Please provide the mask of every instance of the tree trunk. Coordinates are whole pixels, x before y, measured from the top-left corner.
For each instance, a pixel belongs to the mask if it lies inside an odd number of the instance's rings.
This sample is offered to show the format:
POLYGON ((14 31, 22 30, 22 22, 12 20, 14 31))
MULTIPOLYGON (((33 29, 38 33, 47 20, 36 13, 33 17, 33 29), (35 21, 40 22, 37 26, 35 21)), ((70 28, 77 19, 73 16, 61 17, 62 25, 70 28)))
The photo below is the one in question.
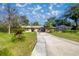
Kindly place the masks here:
POLYGON ((8 31, 9 35, 10 33, 11 27, 9 22, 8 31))
POLYGON ((76 30, 78 26, 77 20, 75 20, 76 26, 76 30))
POLYGON ((9 14, 8 25, 8 32, 10 35, 11 27, 11 19, 9 14))

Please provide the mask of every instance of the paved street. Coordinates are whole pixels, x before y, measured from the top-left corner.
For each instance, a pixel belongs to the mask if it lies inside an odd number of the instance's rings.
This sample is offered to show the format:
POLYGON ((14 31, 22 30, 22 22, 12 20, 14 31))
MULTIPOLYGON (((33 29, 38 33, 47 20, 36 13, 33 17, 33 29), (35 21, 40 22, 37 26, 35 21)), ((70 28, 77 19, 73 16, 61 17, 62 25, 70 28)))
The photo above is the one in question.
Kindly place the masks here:
POLYGON ((37 43, 32 53, 32 56, 77 56, 78 55, 79 57, 79 43, 77 42, 72 41, 62 38, 57 37, 49 34, 47 33, 37 33, 37 43))

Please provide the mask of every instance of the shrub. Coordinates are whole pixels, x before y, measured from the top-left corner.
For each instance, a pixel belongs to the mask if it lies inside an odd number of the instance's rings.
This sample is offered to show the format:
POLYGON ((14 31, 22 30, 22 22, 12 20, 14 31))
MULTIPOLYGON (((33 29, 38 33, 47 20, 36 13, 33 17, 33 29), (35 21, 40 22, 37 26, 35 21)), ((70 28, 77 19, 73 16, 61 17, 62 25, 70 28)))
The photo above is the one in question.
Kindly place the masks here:
POLYGON ((72 33, 76 33, 77 31, 78 30, 73 30, 69 29, 64 32, 72 33))
POLYGON ((7 32, 8 30, 7 26, 4 24, 0 24, 0 32, 7 32))
POLYGON ((13 37, 12 38, 12 42, 20 41, 24 41, 25 37, 24 38, 23 31, 24 31, 23 28, 20 27, 16 29, 13 37))
POLYGON ((22 34, 17 34, 19 35, 14 35, 12 38, 12 42, 23 41, 25 40, 25 36, 22 34))

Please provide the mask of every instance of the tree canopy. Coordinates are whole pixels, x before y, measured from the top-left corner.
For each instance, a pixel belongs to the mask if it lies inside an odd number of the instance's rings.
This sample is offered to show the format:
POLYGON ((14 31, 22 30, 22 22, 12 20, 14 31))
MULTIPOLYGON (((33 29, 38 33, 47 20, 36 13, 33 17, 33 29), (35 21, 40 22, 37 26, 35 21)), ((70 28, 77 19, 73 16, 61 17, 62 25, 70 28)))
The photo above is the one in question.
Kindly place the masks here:
POLYGON ((56 22, 54 21, 56 20, 55 17, 50 17, 52 18, 47 19, 47 23, 46 21, 45 26, 50 27, 51 27, 55 26, 56 22))
POLYGON ((36 21, 31 24, 34 26, 39 26, 40 25, 38 21, 36 21))
POLYGON ((29 25, 29 21, 27 17, 25 16, 20 16, 20 24, 23 25, 27 25, 25 26, 29 25))
POLYGON ((73 4, 73 5, 66 9, 65 15, 63 15, 67 18, 71 18, 70 19, 74 20, 74 21, 76 25, 75 25, 77 29, 78 24, 77 21, 79 18, 79 4, 73 4))

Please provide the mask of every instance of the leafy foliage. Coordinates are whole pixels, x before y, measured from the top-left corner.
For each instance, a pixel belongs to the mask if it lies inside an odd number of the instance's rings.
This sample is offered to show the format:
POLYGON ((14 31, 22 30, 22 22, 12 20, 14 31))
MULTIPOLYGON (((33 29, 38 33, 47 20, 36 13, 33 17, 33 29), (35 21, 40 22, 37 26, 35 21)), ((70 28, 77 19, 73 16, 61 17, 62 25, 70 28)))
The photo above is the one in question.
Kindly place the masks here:
POLYGON ((56 22, 55 21, 55 17, 54 17, 47 19, 47 22, 45 24, 45 25, 47 28, 51 28, 51 27, 55 26, 56 22))
POLYGON ((27 25, 25 26, 29 25, 29 21, 26 16, 20 16, 20 21, 19 21, 21 25, 27 25))
POLYGON ((18 27, 15 31, 14 36, 12 38, 12 42, 20 41, 24 41, 25 38, 23 34, 24 29, 20 27, 18 27))
POLYGON ((64 25, 69 26, 72 24, 65 19, 63 20, 64 19, 60 20, 55 20, 56 22, 56 24, 60 25, 64 25))
POLYGON ((35 26, 36 26, 40 25, 38 21, 36 21, 31 24, 35 26))
POLYGON ((65 16, 67 18, 71 18, 73 21, 74 19, 74 21, 76 25, 75 25, 77 29, 78 26, 77 21, 79 18, 79 4, 75 4, 71 6, 66 10, 64 17, 65 16))
POLYGON ((11 31, 11 28, 12 22, 15 17, 17 12, 16 8, 11 6, 11 4, 6 4, 5 7, 4 7, 7 14, 5 15, 9 16, 5 19, 7 19, 8 28, 8 32, 10 35, 11 31))
POLYGON ((0 32, 7 32, 8 30, 8 29, 5 23, 1 22, 0 23, 0 32))

